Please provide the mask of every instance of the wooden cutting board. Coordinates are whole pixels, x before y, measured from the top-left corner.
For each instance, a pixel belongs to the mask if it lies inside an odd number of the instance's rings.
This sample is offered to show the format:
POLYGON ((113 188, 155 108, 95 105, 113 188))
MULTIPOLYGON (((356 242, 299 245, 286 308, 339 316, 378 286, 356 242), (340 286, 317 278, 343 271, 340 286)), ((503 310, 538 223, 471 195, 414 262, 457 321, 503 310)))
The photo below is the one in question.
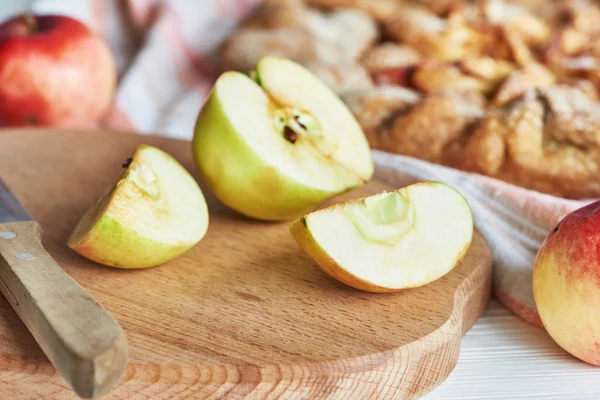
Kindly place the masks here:
MULTIPOLYGON (((288 232, 289 223, 265 223, 248 220, 225 208, 203 187, 209 206, 211 220, 207 236, 192 250, 174 261, 152 269, 128 271, 99 266, 69 250, 65 241, 84 211, 111 183, 134 148, 141 142, 158 146, 178 158, 196 177, 189 142, 153 137, 103 132, 91 133, 38 130, 0 130, 0 176, 44 228, 43 243, 59 264, 115 316, 128 336, 130 360, 120 384, 104 398, 118 399, 263 398, 308 399, 395 399, 416 398, 432 390, 448 376, 457 361, 461 336, 471 327, 485 307, 490 294, 491 260, 489 249, 478 233, 464 261, 446 276, 426 286, 394 294, 370 294, 345 287, 322 272, 299 249, 288 232)), ((74 398, 73 393, 54 369, 5 299, 0 295, 0 398, 74 398)), ((383 190, 387 185, 374 181, 342 198, 361 196, 383 190)))

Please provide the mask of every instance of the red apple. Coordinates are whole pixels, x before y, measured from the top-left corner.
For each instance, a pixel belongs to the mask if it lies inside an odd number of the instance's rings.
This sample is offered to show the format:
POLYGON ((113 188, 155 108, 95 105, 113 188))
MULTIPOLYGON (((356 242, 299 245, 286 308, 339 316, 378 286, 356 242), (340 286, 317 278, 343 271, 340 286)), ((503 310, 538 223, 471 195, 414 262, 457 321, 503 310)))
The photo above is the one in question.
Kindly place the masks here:
POLYGON ((571 212, 550 232, 538 252, 533 268, 533 291, 536 305, 541 319, 548 333, 562 348, 576 357, 591 364, 600 366, 600 200, 571 212))
POLYGON ((102 38, 80 22, 67 16, 49 15, 38 16, 28 13, 7 20, 0 25, 0 126, 20 126, 27 125, 69 127, 92 127, 108 109, 112 101, 116 83, 116 69, 114 60, 109 47, 102 38))

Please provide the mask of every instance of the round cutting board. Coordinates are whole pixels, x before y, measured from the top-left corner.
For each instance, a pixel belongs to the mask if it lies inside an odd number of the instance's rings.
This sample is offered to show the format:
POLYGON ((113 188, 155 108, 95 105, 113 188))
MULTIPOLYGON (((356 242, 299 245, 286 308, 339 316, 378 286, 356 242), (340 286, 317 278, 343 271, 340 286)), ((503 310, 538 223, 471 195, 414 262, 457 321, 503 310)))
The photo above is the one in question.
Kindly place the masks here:
MULTIPOLYGON (((86 208, 115 180, 122 163, 140 142, 155 145, 175 156, 196 177, 189 142, 163 138, 106 132, 79 132, 48 130, 0 130, 0 176, 44 229, 43 243, 57 262, 115 316, 129 338, 129 363, 121 381, 105 398, 167 398, 171 399, 208 398, 247 399, 270 398, 318 399, 415 398, 432 390, 448 376, 457 361, 461 337, 475 322, 490 298, 491 259, 488 247, 477 233, 464 261, 442 278, 426 286, 393 294, 371 294, 349 288, 327 276, 300 250, 288 231, 289 222, 267 223, 248 220, 225 207, 203 186, 210 212, 210 224, 207 235, 193 250, 166 264, 146 270, 120 270, 98 265, 79 256, 66 246, 67 237, 86 208)), ((0 295, 0 398, 69 398, 74 395, 44 355, 6 300, 0 295)), ((390 187, 374 181, 332 201, 371 194, 390 187)))

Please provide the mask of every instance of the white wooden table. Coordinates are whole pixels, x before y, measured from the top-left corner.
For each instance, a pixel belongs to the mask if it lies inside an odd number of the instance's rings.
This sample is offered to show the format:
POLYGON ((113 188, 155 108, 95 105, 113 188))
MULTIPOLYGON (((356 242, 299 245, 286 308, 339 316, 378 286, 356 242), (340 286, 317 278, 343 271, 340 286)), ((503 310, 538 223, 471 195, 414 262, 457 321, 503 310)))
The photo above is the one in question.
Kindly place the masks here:
POLYGON ((586 364, 569 355, 553 342, 546 332, 522 321, 500 305, 496 300, 492 300, 483 316, 463 338, 459 361, 455 369, 446 381, 423 399, 428 400, 533 400, 537 399, 552 400, 600 400, 600 368, 586 364))

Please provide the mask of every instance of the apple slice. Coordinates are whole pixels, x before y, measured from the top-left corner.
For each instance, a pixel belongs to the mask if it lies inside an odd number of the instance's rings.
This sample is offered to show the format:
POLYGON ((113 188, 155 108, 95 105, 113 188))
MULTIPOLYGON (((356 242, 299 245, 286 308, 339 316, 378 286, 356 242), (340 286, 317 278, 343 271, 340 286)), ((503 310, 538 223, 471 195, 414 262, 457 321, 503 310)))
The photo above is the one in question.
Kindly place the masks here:
POLYGON ((386 192, 359 199, 355 199, 314 212, 299 219, 291 225, 290 232, 302 248, 325 272, 342 282, 357 289, 373 292, 390 292, 424 285, 441 277, 454 268, 464 257, 471 243, 473 234, 473 221, 470 207, 465 199, 453 188, 439 182, 423 181, 392 192, 386 192))
POLYGON ((362 129, 356 119, 338 96, 300 64, 283 58, 266 57, 260 60, 251 78, 239 72, 226 72, 219 77, 197 119, 193 143, 193 152, 201 175, 215 195, 226 205, 249 217, 264 220, 283 220, 297 218, 310 211, 325 199, 360 185, 369 180, 373 173, 373 163, 369 146, 362 129))
POLYGON ((82 217, 68 240, 68 246, 81 255, 96 262, 112 267, 127 268, 144 268, 158 265, 177 257, 191 248, 203 238, 207 230, 209 219, 207 205, 203 194, 197 183, 184 167, 171 156, 158 148, 146 145, 140 145, 132 157, 122 165, 125 169, 116 183, 82 217))

